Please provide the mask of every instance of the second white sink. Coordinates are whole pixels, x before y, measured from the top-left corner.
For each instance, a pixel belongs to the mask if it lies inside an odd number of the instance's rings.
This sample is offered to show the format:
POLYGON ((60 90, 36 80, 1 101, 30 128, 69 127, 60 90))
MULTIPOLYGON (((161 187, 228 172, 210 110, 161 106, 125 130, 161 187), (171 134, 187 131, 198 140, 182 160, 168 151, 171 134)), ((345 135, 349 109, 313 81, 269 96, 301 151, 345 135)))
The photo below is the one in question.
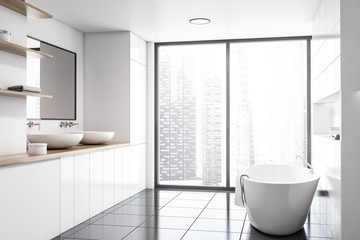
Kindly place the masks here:
POLYGON ((47 143, 47 148, 50 149, 59 149, 68 148, 77 145, 82 139, 84 135, 83 133, 66 133, 60 134, 40 133, 30 133, 32 134, 27 134, 27 137, 30 143, 47 143))
POLYGON ((90 144, 92 145, 101 144, 111 141, 115 134, 115 132, 97 131, 77 131, 72 133, 80 133, 84 134, 84 135, 80 143, 83 144, 90 144))

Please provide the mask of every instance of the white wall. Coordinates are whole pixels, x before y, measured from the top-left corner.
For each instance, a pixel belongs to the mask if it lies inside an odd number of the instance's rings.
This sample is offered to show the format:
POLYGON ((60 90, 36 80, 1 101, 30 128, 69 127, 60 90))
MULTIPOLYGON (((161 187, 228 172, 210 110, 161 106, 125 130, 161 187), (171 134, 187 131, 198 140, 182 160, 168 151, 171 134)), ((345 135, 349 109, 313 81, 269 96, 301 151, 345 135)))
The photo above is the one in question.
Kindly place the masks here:
MULTIPOLYGON (((26 101, 22 98, 4 96, 0 96, 0 155, 6 155, 20 153, 24 153, 26 150, 26 131, 25 127, 26 121, 26 101)), ((24 84, 26 80, 26 58, 21 56, 2 51, 0 51, 0 88, 5 89, 12 85, 24 84)), ((11 10, 4 7, 0 6, 0 29, 4 29, 10 31, 12 35, 11 42, 24 46, 26 43, 26 17, 11 10)))
POLYGON ((130 81, 130 32, 112 32, 110 33, 95 33, 85 34, 85 64, 86 68, 85 75, 86 80, 85 87, 85 130, 116 131, 113 141, 118 142, 129 142, 130 136, 130 81))
MULTIPOLYGON (((82 130, 84 126, 84 34, 81 32, 55 19, 45 19, 39 20, 33 19, 29 19, 27 25, 27 35, 60 47, 71 51, 77 53, 77 93, 76 91, 77 99, 77 118, 76 122, 80 123, 79 127, 75 126, 70 129, 66 129, 66 131, 75 130, 82 130)), ((41 122, 41 127, 40 132, 64 132, 65 129, 59 127, 60 121, 54 120, 43 120, 34 122, 41 122)), ((33 129, 28 129, 28 132, 39 132, 38 128, 34 127, 33 129)))
MULTIPOLYGON (((84 66, 83 35, 82 33, 53 19, 33 20, 28 19, 24 16, 4 7, 0 6, 0 29, 4 29, 9 30, 12 34, 12 42, 26 47, 26 36, 29 35, 77 53, 77 120, 80 124, 80 129, 82 129, 83 123, 83 111, 84 107, 83 96, 83 84, 84 80, 83 71, 84 66)), ((26 152, 26 99, 4 96, 0 96, 0 155, 6 155, 26 152)), ((0 51, 0 88, 5 89, 12 85, 19 85, 26 84, 26 58, 24 57, 0 51)), ((41 121, 41 131, 46 132, 60 132, 65 130, 59 128, 59 121, 41 121)), ((40 131, 35 128, 28 131, 40 131)))
POLYGON ((85 63, 86 67, 85 72, 86 81, 85 86, 85 130, 115 131, 115 136, 112 141, 115 142, 130 142, 133 144, 142 144, 146 143, 146 59, 146 42, 136 35, 130 32, 110 32, 106 33, 90 33, 85 35, 85 63))
POLYGON ((134 144, 141 144, 146 143, 146 134, 147 124, 146 120, 147 110, 147 54, 146 42, 141 38, 134 33, 130 33, 130 99, 130 142, 134 144))
POLYGON ((359 186, 360 180, 360 163, 359 159, 360 153, 359 141, 360 131, 360 70, 359 66, 360 46, 360 30, 359 26, 360 20, 360 1, 354 0, 341 0, 341 81, 342 99, 341 103, 342 125, 342 132, 343 136, 342 141, 341 182, 342 200, 341 198, 342 220, 342 239, 359 239, 360 207, 359 209, 360 190, 359 186))
POLYGON ((313 204, 325 219, 328 227, 327 231, 336 238, 340 238, 341 234, 341 177, 341 170, 340 141, 336 141, 329 138, 328 133, 329 127, 341 127, 340 106, 340 47, 340 0, 331 1, 321 0, 314 18, 313 27, 313 36, 311 49, 312 63, 312 80, 311 84, 312 94, 312 114, 313 118, 312 153, 312 163, 316 172, 321 174, 319 188, 324 191, 326 197, 315 198, 313 204))
POLYGON ((154 141, 154 119, 155 115, 154 111, 155 107, 154 94, 155 88, 154 83, 155 85, 154 66, 155 68, 154 50, 155 50, 153 42, 148 42, 147 45, 147 118, 146 116, 147 122, 147 141, 146 139, 147 145, 147 188, 154 188, 154 172, 155 168, 154 163, 154 148, 155 150, 154 141))

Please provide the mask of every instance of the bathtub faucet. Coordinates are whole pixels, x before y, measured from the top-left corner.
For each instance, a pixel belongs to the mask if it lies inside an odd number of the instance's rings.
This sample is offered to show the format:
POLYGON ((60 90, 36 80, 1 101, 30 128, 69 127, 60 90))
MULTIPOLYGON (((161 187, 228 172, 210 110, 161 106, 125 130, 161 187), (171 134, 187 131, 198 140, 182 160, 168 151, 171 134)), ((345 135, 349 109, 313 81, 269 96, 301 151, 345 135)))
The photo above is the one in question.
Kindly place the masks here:
POLYGON ((295 160, 300 159, 304 162, 302 163, 305 163, 308 168, 309 166, 311 174, 314 174, 314 172, 313 168, 304 158, 299 155, 297 155, 295 159, 295 160))

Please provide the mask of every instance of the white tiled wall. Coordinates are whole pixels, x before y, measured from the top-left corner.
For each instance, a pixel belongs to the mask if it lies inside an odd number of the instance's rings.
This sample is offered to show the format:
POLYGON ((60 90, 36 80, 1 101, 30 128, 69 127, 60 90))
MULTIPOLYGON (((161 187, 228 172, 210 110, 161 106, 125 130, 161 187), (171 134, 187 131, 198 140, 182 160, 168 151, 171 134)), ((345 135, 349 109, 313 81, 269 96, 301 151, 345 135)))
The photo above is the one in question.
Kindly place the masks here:
POLYGON ((313 26, 312 55, 312 100, 315 102, 332 94, 340 90, 340 20, 338 12, 339 12, 339 4, 340 0, 333 1, 321 0, 317 13, 314 18, 313 26))
POLYGON ((311 49, 312 65, 312 80, 311 85, 312 91, 313 113, 312 161, 315 171, 321 174, 321 179, 318 187, 328 196, 324 198, 315 198, 314 206, 318 206, 318 211, 322 214, 326 221, 330 234, 339 239, 341 230, 341 196, 341 142, 333 140, 327 136, 329 127, 341 127, 340 104, 340 63, 341 59, 340 48, 340 0, 321 0, 313 22, 313 36, 311 49))

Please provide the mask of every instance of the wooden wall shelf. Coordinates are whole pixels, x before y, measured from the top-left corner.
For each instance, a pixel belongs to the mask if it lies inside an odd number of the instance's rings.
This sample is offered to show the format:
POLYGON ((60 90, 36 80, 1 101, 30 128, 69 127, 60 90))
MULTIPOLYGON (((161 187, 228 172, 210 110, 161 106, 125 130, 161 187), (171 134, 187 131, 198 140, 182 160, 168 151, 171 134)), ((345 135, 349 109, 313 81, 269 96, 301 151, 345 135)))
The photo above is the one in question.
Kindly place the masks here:
POLYGON ((47 13, 24 1, 20 0, 0 0, 0 5, 1 5, 12 10, 30 18, 40 19, 45 18, 51 18, 53 17, 51 14, 47 13))
POLYGON ((0 50, 5 51, 22 56, 32 58, 52 58, 53 56, 42 52, 27 48, 13 43, 1 40, 0 41, 0 50))
POLYGON ((12 91, 8 90, 4 90, 0 89, 0 95, 16 97, 20 97, 25 98, 28 96, 30 96, 42 98, 52 99, 53 97, 53 96, 41 94, 40 93, 28 92, 12 91))

